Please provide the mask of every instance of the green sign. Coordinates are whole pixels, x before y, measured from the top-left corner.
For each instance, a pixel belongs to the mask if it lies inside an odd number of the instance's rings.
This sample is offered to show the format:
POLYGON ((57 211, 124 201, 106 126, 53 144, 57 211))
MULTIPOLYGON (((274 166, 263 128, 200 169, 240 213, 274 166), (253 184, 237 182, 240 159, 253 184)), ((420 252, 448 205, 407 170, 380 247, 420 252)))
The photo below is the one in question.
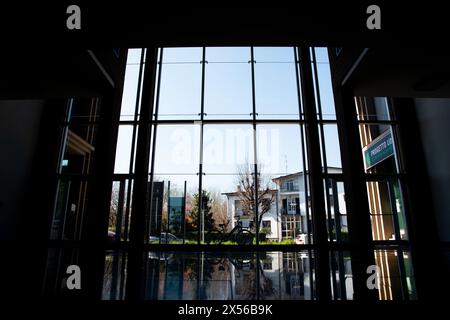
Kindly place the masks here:
POLYGON ((169 229, 171 232, 179 234, 182 230, 183 222, 183 211, 184 197, 169 197, 169 206, 168 210, 169 214, 169 229))
POLYGON ((363 148, 365 163, 366 170, 378 164, 393 155, 394 155, 393 137, 392 136, 391 130, 387 130, 370 143, 370 144, 363 148))

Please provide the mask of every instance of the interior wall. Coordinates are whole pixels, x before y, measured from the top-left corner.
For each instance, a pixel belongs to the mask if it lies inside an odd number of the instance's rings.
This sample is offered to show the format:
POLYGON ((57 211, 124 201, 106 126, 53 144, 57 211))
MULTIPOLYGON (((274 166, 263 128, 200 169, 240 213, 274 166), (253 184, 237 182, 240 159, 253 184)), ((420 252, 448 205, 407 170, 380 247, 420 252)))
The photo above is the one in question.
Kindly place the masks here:
MULTIPOLYGON (((44 104, 44 100, 0 100, 0 193, 0 240, 8 240, 13 238, 17 233, 17 225, 20 217, 23 213, 27 199, 25 197, 27 186, 30 182, 30 178, 34 156, 35 155, 39 129, 44 104)), ((38 203, 35 210, 39 210, 38 203)))
POLYGON ((417 115, 420 128, 431 186, 438 230, 441 241, 450 241, 450 138, 450 99, 434 98, 416 98, 415 101, 417 115))

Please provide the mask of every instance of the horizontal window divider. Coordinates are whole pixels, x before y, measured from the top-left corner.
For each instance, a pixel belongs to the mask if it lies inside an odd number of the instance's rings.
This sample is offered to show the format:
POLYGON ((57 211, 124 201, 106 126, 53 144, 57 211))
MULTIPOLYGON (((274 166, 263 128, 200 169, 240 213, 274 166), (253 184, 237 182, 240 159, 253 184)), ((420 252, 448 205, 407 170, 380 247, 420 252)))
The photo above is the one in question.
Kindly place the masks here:
POLYGON ((74 121, 67 122, 69 121, 59 121, 58 124, 60 126, 76 127, 90 125, 95 125, 104 124, 103 119, 97 119, 92 121, 87 120, 72 122, 74 121))
POLYGON ((409 248, 411 245, 409 241, 405 240, 372 240, 371 247, 373 247, 373 250, 384 250, 405 248, 409 248))
MULTIPOLYGON (((156 173, 156 172, 152 174, 155 176, 175 176, 184 175, 188 176, 190 175, 194 176, 198 176, 198 172, 194 172, 188 173, 184 172, 180 173, 166 173, 168 172, 156 173)), ((148 174, 149 176, 153 173, 149 172, 148 174)))
POLYGON ((337 120, 319 119, 321 120, 317 119, 319 120, 315 120, 315 122, 317 122, 319 124, 330 124, 337 125, 337 120))
POLYGON ((55 178, 62 179, 73 179, 88 180, 93 179, 96 177, 92 174, 76 174, 62 173, 58 173, 54 175, 57 177, 55 178))
POLYGON ((119 173, 115 173, 114 175, 113 173, 112 179, 115 180, 132 179, 136 178, 134 173, 130 174, 124 173, 117 174, 119 173))
POLYGON ((380 124, 393 125, 397 125, 398 123, 398 121, 394 120, 357 120, 358 124, 376 125, 380 124))
POLYGON ((401 179, 399 180, 406 178, 406 174, 404 173, 366 173, 364 174, 365 178, 366 183, 367 182, 383 180, 390 179, 401 179))
MULTIPOLYGON (((300 119, 259 119, 253 120, 250 118, 248 119, 208 119, 176 120, 177 119, 169 120, 162 120, 158 119, 157 121, 148 121, 148 124, 168 124, 166 125, 175 124, 197 124, 201 121, 204 124, 254 124, 252 123, 261 124, 293 124, 306 123, 307 121, 300 119)), ((326 121, 324 122, 329 122, 336 123, 336 120, 326 121)))
POLYGON ((336 178, 343 179, 344 175, 345 174, 339 173, 322 173, 322 176, 325 178, 336 178))
MULTIPOLYGON (((79 180, 92 180, 98 178, 98 177, 93 174, 60 174, 56 173, 58 174, 55 174, 55 178, 62 180, 76 179, 79 180)), ((102 176, 102 180, 103 179, 114 181, 128 179, 133 179, 135 178, 135 174, 109 174, 111 175, 106 175, 102 176)))
MULTIPOLYGON (((88 241, 78 240, 48 240, 47 245, 48 248, 77 248, 89 250, 134 250, 139 249, 145 252, 149 251, 166 252, 172 251, 195 252, 213 252, 217 253, 238 252, 283 252, 310 251, 314 253, 320 251, 350 251, 362 248, 358 245, 353 245, 349 243, 341 242, 343 243, 329 242, 323 245, 311 244, 287 245, 219 245, 197 244, 147 244, 141 243, 137 249, 136 245, 127 241, 114 242, 106 240, 95 245, 88 241)), ((401 240, 375 240, 369 243, 369 250, 387 250, 410 249, 411 245, 409 241, 401 240)), ((442 245, 445 247, 449 245, 442 245)))
POLYGON ((141 63, 142 62, 133 62, 125 64, 128 66, 128 65, 132 66, 130 65, 142 65, 140 64, 145 65, 145 62, 141 63))
POLYGON ((119 120, 119 125, 137 125, 141 124, 139 120, 121 120, 120 122, 119 120))
POLYGON ((209 61, 208 64, 247 64, 250 62, 246 61, 209 61))
MULTIPOLYGON (((230 173, 215 173, 207 172, 203 172, 203 176, 232 176, 230 175, 234 176, 238 176, 239 174, 238 172, 230 173)), ((253 174, 253 172, 250 173, 253 174)))
POLYGON ((166 65, 177 65, 194 64, 194 65, 197 64, 202 63, 202 61, 182 61, 166 62, 162 62, 162 64, 159 60, 158 62, 159 64, 166 65))

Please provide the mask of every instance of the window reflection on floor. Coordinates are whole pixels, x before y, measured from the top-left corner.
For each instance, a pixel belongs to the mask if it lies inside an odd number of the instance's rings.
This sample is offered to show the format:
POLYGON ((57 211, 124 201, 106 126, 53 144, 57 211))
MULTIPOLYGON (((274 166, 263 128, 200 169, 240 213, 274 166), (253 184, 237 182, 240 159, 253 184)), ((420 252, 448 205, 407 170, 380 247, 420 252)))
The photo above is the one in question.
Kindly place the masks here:
MULTIPOLYGON (((314 249, 291 252, 270 251, 266 252, 205 252, 155 251, 135 252, 142 259, 136 264, 128 250, 104 250, 103 281, 92 287, 89 274, 96 273, 97 267, 96 257, 102 251, 88 251, 80 249, 51 248, 48 255, 46 273, 43 285, 43 295, 49 297, 88 297, 87 287, 96 292, 95 296, 104 300, 124 300, 130 297, 147 300, 316 300, 317 273, 314 249), (68 278, 66 270, 68 265, 79 265, 82 272, 81 290, 68 290, 65 284, 68 278), (97 296, 98 285, 102 285, 100 297, 97 296)), ((407 250, 387 248, 380 248, 373 251, 374 256, 379 272, 377 297, 381 300, 416 300, 417 296, 411 253, 407 250)), ((355 280, 352 270, 352 255, 350 251, 335 250, 329 252, 329 267, 331 300, 353 300, 353 284, 355 280)), ((358 279, 365 284, 368 278, 358 279)))
MULTIPOLYGON (((283 252, 218 253, 198 252, 148 252, 145 263, 145 281, 144 298, 150 300, 285 300, 312 300, 314 295, 314 282, 312 274, 312 258, 308 251, 302 252, 283 252)), ((106 259, 103 294, 103 299, 120 299, 120 280, 113 280, 117 277, 123 279, 123 273, 118 266, 123 259, 116 254, 109 254, 106 259)))

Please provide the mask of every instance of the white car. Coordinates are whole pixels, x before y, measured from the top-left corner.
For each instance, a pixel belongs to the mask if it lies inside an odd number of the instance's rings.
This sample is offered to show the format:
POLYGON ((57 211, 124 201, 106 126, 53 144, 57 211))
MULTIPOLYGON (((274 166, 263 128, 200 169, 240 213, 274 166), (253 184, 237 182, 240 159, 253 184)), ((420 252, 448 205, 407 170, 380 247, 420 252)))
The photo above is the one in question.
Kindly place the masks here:
POLYGON ((306 244, 306 234, 297 234, 296 238, 295 239, 295 244, 306 244))
POLYGON ((177 243, 182 242, 182 240, 174 235, 170 233, 168 233, 162 232, 160 237, 156 236, 150 236, 149 239, 149 243, 160 243, 158 242, 165 243, 177 243))

